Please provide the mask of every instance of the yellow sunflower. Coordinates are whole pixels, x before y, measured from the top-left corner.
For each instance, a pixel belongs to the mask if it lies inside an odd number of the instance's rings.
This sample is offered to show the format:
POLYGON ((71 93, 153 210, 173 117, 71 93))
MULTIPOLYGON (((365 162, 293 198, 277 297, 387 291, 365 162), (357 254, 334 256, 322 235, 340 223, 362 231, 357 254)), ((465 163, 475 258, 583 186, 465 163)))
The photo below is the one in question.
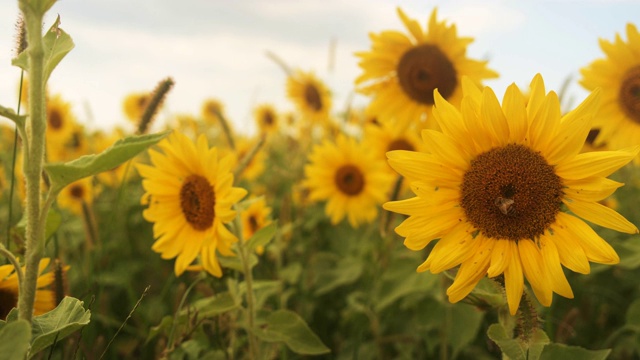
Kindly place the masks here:
POLYGON ((141 202, 149 206, 143 213, 144 219, 154 223, 153 229, 155 240, 152 249, 160 254, 163 259, 177 258, 175 264, 175 274, 179 277, 200 254, 200 262, 205 270, 215 276, 220 277, 222 273, 216 254, 216 250, 226 256, 233 256, 231 245, 238 239, 224 226, 236 217, 232 206, 247 194, 245 189, 233 187, 232 158, 228 156, 219 159, 217 148, 209 148, 206 137, 202 134, 195 144, 183 134, 174 132, 158 145, 162 152, 149 150, 152 166, 141 164, 136 166, 143 179, 142 185, 145 191, 141 202))
POLYGON ((208 99, 204 101, 201 110, 201 114, 207 125, 218 125, 220 120, 219 116, 221 113, 224 117, 224 107, 223 103, 216 99, 208 99))
MULTIPOLYGON (((254 200, 245 210, 241 212, 241 217, 243 228, 243 238, 247 241, 259 230, 268 225, 271 224, 270 216, 272 209, 267 205, 264 196, 254 200)), ((255 251, 261 256, 264 252, 264 246, 259 246, 255 251)))
MULTIPOLYGON (((265 171, 266 154, 263 149, 259 149, 257 153, 253 157, 239 175, 240 179, 251 181, 255 180, 259 176, 265 171)), ((244 137, 236 137, 235 142, 236 148, 235 153, 232 153, 233 157, 233 168, 235 169, 251 151, 257 142, 257 139, 252 140, 244 137)))
POLYGON ((65 187, 58 196, 57 200, 60 207, 68 210, 77 215, 83 215, 83 206, 89 206, 92 204, 95 195, 92 177, 87 177, 72 183, 65 187))
POLYGON ((620 35, 616 35, 615 42, 610 42, 601 38, 600 45, 607 57, 603 59, 597 59, 586 67, 581 69, 582 78, 580 82, 582 86, 589 90, 602 88, 602 99, 600 111, 594 119, 594 127, 599 129, 599 133, 595 141, 595 146, 605 143, 611 148, 618 148, 632 146, 640 144, 640 34, 634 24, 627 24, 627 34, 628 42, 624 42, 620 35))
MULTIPOLYGON (((432 13, 425 32, 418 22, 406 16, 399 7, 397 11, 409 34, 397 31, 389 30, 377 34, 371 33, 372 50, 355 53, 360 58, 359 65, 363 72, 355 81, 358 91, 372 97, 371 107, 372 113, 382 121, 393 120, 403 122, 412 122, 421 121, 429 114, 434 104, 433 90, 437 88, 445 99, 457 106, 461 99, 460 79, 466 75, 479 86, 483 79, 498 77, 497 73, 487 68, 487 62, 466 58, 466 48, 474 39, 466 37, 458 37, 456 26, 437 21, 435 8, 432 13)), ((430 121, 428 125, 433 126, 434 122, 430 121)))
POLYGON ((310 163, 304 167, 305 179, 302 185, 310 190, 309 199, 313 201, 326 201, 325 212, 330 218, 332 223, 336 224, 346 217, 352 227, 358 227, 361 223, 370 222, 377 216, 377 206, 386 200, 386 194, 394 177, 386 171, 384 162, 378 158, 361 143, 357 143, 355 139, 340 134, 334 143, 327 140, 313 148, 309 158, 310 163))
POLYGON ((272 105, 268 104, 261 104, 254 109, 254 119, 260 134, 272 134, 277 132, 279 128, 279 116, 275 109, 272 105))
MULTIPOLYGON (((418 135, 419 133, 415 128, 397 123, 395 124, 388 122, 376 124, 372 123, 366 124, 364 130, 364 140, 368 145, 370 149, 375 152, 377 157, 386 161, 386 153, 395 150, 404 150, 417 151, 424 150, 423 144, 418 135)), ((397 173, 388 166, 386 168, 394 175, 397 173)))
MULTIPOLYGON (((17 306, 19 293, 19 284, 17 275, 15 272, 15 267, 11 264, 0 266, 0 319, 4 320, 10 311, 17 306)), ((54 283, 54 272, 43 273, 49 264, 50 258, 43 258, 39 264, 39 276, 37 280, 34 308, 34 315, 40 315, 56 308, 56 298, 54 290, 44 289, 54 283)), ((68 265, 64 270, 68 269, 68 265)))
POLYGON ((46 111, 47 120, 46 139, 49 146, 58 147, 67 142, 71 137, 77 123, 75 118, 71 110, 71 104, 62 99, 61 95, 54 95, 47 98, 46 111))
POLYGON ((423 130, 422 135, 427 152, 395 151, 388 153, 389 164, 409 181, 416 197, 384 204, 385 209, 410 216, 395 231, 405 238, 404 243, 411 250, 422 250, 433 240, 439 239, 418 271, 442 272, 460 265, 453 283, 447 290, 448 299, 454 303, 464 298, 484 276, 494 277, 503 274, 509 309, 513 315, 519 307, 525 276, 542 306, 550 306, 553 292, 569 298, 574 296, 560 265, 579 273, 590 273, 589 261, 606 264, 618 264, 619 258, 613 248, 582 220, 625 233, 637 233, 638 229, 618 213, 598 203, 623 185, 606 177, 632 160, 640 149, 580 153, 598 105, 599 92, 594 92, 574 110, 562 117, 557 95, 553 92, 546 93, 542 77, 536 74, 531 84, 531 96, 527 105, 520 90, 513 84, 507 89, 501 106, 491 88, 478 89, 469 79, 462 79, 464 94, 460 111, 449 103, 436 91, 433 115, 443 131, 423 130), (571 213, 564 211, 563 203, 571 213))
POLYGON ((143 92, 139 93, 132 93, 126 96, 123 102, 123 112, 128 120, 134 124, 138 124, 142 118, 142 114, 143 115, 150 100, 151 100, 152 94, 147 92, 143 92))
POLYGON ((325 84, 311 72, 305 72, 297 70, 288 77, 286 86, 289 99, 295 104, 305 124, 322 124, 329 119, 329 114, 332 105, 332 101, 330 92, 325 84))

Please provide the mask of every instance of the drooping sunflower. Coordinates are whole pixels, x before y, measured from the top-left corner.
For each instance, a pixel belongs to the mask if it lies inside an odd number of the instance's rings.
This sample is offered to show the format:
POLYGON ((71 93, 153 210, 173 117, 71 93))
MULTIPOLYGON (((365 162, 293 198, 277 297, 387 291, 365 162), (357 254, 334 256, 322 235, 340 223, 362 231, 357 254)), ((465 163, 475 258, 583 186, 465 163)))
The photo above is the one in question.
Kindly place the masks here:
POLYGON ((222 102, 216 99, 208 99, 203 102, 201 110, 201 114, 207 125, 219 125, 220 115, 224 116, 224 106, 222 102))
POLYGON ((141 120, 145 110, 151 99, 152 94, 148 92, 141 92, 139 93, 132 93, 126 96, 123 102, 122 109, 125 116, 130 122, 137 125, 141 120))
POLYGON ((439 239, 418 271, 437 273, 459 266, 454 282, 447 290, 448 299, 454 303, 464 298, 484 276, 495 277, 503 274, 509 309, 513 315, 518 309, 526 277, 540 303, 549 307, 554 292, 570 299, 574 296, 560 265, 579 273, 590 273, 589 261, 613 265, 620 260, 613 248, 582 220, 625 233, 637 233, 638 229, 617 212, 598 203, 623 185, 606 177, 632 160, 640 149, 579 153, 590 128, 591 121, 597 109, 599 93, 595 91, 574 110, 562 116, 557 95, 553 92, 546 93, 542 77, 536 74, 531 84, 531 95, 527 105, 520 90, 513 84, 507 89, 501 106, 491 88, 478 89, 469 79, 463 78, 464 97, 460 111, 436 92, 434 116, 443 131, 422 130, 426 152, 396 151, 388 153, 389 164, 408 180, 416 197, 384 204, 385 209, 410 216, 395 231, 405 238, 404 243, 411 250, 422 250, 433 240, 439 239))
POLYGON ((339 135, 334 143, 329 140, 314 146, 309 157, 310 163, 304 167, 305 179, 302 185, 310 190, 309 199, 313 201, 326 201, 325 212, 330 218, 332 223, 336 224, 346 217, 352 227, 357 227, 362 223, 371 222, 377 214, 377 206, 385 201, 387 192, 394 177, 385 168, 384 162, 355 139, 339 135))
POLYGON ((174 270, 177 276, 181 275, 198 256, 201 264, 206 271, 215 276, 219 277, 223 274, 217 258, 216 251, 226 256, 234 256, 231 246, 238 239, 223 225, 235 219, 235 212, 231 207, 246 195, 246 190, 233 186, 232 159, 229 155, 219 159, 217 147, 209 148, 206 137, 202 134, 195 144, 183 134, 174 132, 157 146, 163 151, 149 150, 152 165, 137 164, 137 168, 143 179, 142 185, 145 191, 141 203, 149 205, 142 214, 146 220, 154 223, 153 227, 155 242, 151 248, 165 259, 177 257, 174 270))
POLYGON ((301 116, 302 120, 305 124, 323 124, 329 119, 329 115, 332 105, 332 101, 330 91, 324 83, 311 72, 305 72, 297 70, 288 76, 286 85, 288 98, 294 103, 301 116))
POLYGON ((277 132, 279 128, 279 115, 273 105, 269 104, 261 104, 254 109, 254 119, 260 134, 271 134, 277 132))
MULTIPOLYGON (((243 238, 247 241, 259 230, 271 223, 270 215, 272 210, 266 203, 265 197, 261 197, 254 200, 245 210, 241 212, 241 217, 243 228, 243 238)), ((256 248, 256 252, 261 256, 264 252, 264 246, 260 246, 256 248)))
MULTIPOLYGON (((370 34, 372 45, 371 50, 355 53, 360 58, 359 65, 363 72, 355 81, 358 91, 372 97, 371 108, 374 115, 381 121, 419 122, 429 115, 434 104, 433 90, 437 88, 445 99, 457 106, 461 99, 460 79, 465 75, 479 86, 483 79, 498 77, 497 73, 487 68, 487 62, 470 59, 466 56, 466 48, 474 39, 467 37, 458 37, 456 26, 437 21, 437 9, 433 10, 425 32, 417 22, 407 16, 399 7, 397 11, 409 34, 391 30, 370 34)), ((433 126, 434 122, 429 121, 428 125, 433 126)))
MULTIPOLYGON (((13 307, 17 307, 19 292, 19 284, 17 275, 15 272, 15 267, 11 264, 0 266, 0 319, 4 320, 13 307)), ((50 258, 43 258, 39 264, 39 276, 37 280, 34 308, 34 315, 40 315, 56 308, 56 297, 54 291, 46 288, 54 282, 54 273, 50 272, 42 273, 50 263, 50 258)), ((68 269, 68 266, 64 270, 68 269)))
POLYGON ((621 37, 617 34, 614 43, 600 38, 600 46, 606 55, 606 58, 596 60, 586 67, 581 69, 582 78, 579 83, 588 90, 602 88, 602 101, 600 110, 594 121, 593 127, 599 130, 594 145, 598 146, 605 143, 611 148, 618 148, 632 146, 640 144, 640 34, 634 24, 627 24, 626 30, 628 42, 624 42, 621 37))

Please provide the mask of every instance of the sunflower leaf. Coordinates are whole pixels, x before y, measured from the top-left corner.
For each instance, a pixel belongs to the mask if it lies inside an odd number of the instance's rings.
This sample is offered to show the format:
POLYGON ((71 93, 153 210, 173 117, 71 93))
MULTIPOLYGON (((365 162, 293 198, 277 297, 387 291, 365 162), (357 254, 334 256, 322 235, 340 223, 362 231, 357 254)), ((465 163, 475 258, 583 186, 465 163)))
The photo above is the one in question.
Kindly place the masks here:
POLYGON ((56 194, 62 190, 65 186, 83 178, 98 174, 102 172, 110 170, 122 164, 131 159, 143 151, 157 143, 170 133, 168 131, 162 133, 133 136, 118 140, 115 144, 98 154, 90 155, 86 155, 66 163, 51 163, 44 165, 50 180, 52 192, 56 194))
MULTIPOLYGON (((44 57, 44 71, 45 83, 55 68, 60 62, 75 46, 70 36, 63 30, 59 27, 61 22, 59 15, 55 22, 43 37, 44 57)), ((17 57, 12 60, 12 64, 21 68, 26 71, 28 71, 28 51, 22 51, 17 57)))
POLYGON ((503 354, 507 356, 513 360, 527 360, 525 350, 520 342, 515 339, 509 337, 504 327, 500 324, 493 324, 488 328, 487 333, 488 337, 499 346, 503 354))
POLYGON ((50 346, 56 341, 58 341, 73 333, 89 323, 91 315, 90 310, 85 310, 82 301, 71 297, 65 297, 55 309, 42 315, 36 316, 33 319, 32 342, 29 357, 30 358, 40 351, 50 346))
POLYGON ((263 246, 267 245, 274 237, 277 229, 276 223, 272 223, 258 230, 248 241, 246 245, 248 247, 249 251, 253 251, 256 247, 263 246))
POLYGON ((16 321, 4 324, 0 329, 0 354, 3 354, 3 359, 12 360, 23 360, 29 348, 31 336, 30 324, 25 320, 18 320, 16 321))
POLYGON ((597 350, 590 350, 577 346, 569 346, 562 344, 552 343, 545 346, 540 357, 541 360, 562 359, 573 359, 596 360, 605 360, 611 352, 611 349, 597 350))
POLYGON ((313 355, 329 353, 330 349, 326 347, 318 337, 309 327, 305 321, 294 312, 286 310, 277 310, 268 315, 265 322, 253 330, 257 337, 266 342, 283 342, 293 351, 299 354, 313 355))

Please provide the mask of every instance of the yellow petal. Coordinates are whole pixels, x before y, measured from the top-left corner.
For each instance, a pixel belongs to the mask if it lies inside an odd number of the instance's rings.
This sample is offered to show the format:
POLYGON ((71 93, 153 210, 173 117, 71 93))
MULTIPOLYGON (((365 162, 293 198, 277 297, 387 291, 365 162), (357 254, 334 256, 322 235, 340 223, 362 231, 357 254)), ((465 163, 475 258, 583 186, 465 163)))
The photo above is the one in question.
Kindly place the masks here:
POLYGON ((522 295, 524 286, 524 281, 522 267, 518 251, 517 246, 510 246, 507 254, 508 260, 508 265, 504 272, 506 297, 507 295, 507 301, 511 315, 516 315, 522 295))
POLYGON ((566 298, 573 298, 574 296, 571 288, 562 269, 559 254, 554 242, 548 238, 547 232, 545 235, 541 236, 539 241, 542 257, 548 272, 552 288, 553 291, 566 298))
POLYGON ((620 261, 619 257, 613 248, 603 239, 588 225, 581 220, 568 214, 563 213, 559 213, 556 220, 559 224, 565 226, 569 232, 573 233, 584 250, 587 257, 590 261, 605 264, 616 264, 620 261))
POLYGON ((557 175, 564 179, 579 179, 598 176, 605 177, 609 175, 634 159, 638 153, 640 146, 632 150, 606 151, 590 152, 579 154, 570 160, 561 162, 557 165, 555 170, 557 175))
POLYGON ((598 225, 622 232, 632 234, 638 233, 638 228, 614 210, 598 203, 575 200, 572 201, 562 200, 572 212, 588 221, 598 225))
POLYGON ((518 242, 518 247, 524 273, 540 303, 544 306, 550 306, 552 299, 552 290, 545 265, 539 249, 532 240, 522 240, 518 242))
POLYGON ((526 101, 519 88, 515 84, 511 84, 507 89, 503 98, 502 107, 504 114, 508 120, 509 132, 509 141, 519 143, 527 143, 525 140, 527 133, 528 127, 526 111, 526 101))

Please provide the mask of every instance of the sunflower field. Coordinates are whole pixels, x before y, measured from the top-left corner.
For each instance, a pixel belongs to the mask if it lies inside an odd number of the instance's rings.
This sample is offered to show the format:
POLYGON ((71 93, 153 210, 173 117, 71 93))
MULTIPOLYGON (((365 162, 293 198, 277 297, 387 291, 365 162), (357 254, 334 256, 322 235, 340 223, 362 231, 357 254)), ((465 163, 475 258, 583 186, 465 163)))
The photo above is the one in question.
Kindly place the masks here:
POLYGON ((50 91, 46 81, 75 44, 58 19, 41 27, 55 0, 21 0, 13 65, 20 74, 18 104, 0 103, 0 359, 531 359, 640 359, 640 249, 638 199, 640 186, 640 33, 634 23, 621 24, 621 33, 601 35, 602 57, 586 61, 577 82, 590 94, 570 106, 564 90, 549 89, 540 73, 524 88, 491 89, 482 82, 500 76, 488 60, 472 59, 466 51, 473 38, 460 36, 455 25, 441 19, 435 8, 427 19, 416 19, 398 7, 397 16, 405 31, 372 29, 369 48, 354 54, 361 73, 354 75, 354 91, 370 99, 366 106, 337 107, 330 86, 312 70, 293 67, 271 54, 284 73, 281 91, 289 97, 292 111, 261 102, 252 111, 258 133, 249 135, 233 125, 220 98, 205 98, 199 110, 157 121, 176 80, 168 76, 147 92, 122 94, 122 112, 131 126, 97 131, 86 126, 64 94, 50 91))

